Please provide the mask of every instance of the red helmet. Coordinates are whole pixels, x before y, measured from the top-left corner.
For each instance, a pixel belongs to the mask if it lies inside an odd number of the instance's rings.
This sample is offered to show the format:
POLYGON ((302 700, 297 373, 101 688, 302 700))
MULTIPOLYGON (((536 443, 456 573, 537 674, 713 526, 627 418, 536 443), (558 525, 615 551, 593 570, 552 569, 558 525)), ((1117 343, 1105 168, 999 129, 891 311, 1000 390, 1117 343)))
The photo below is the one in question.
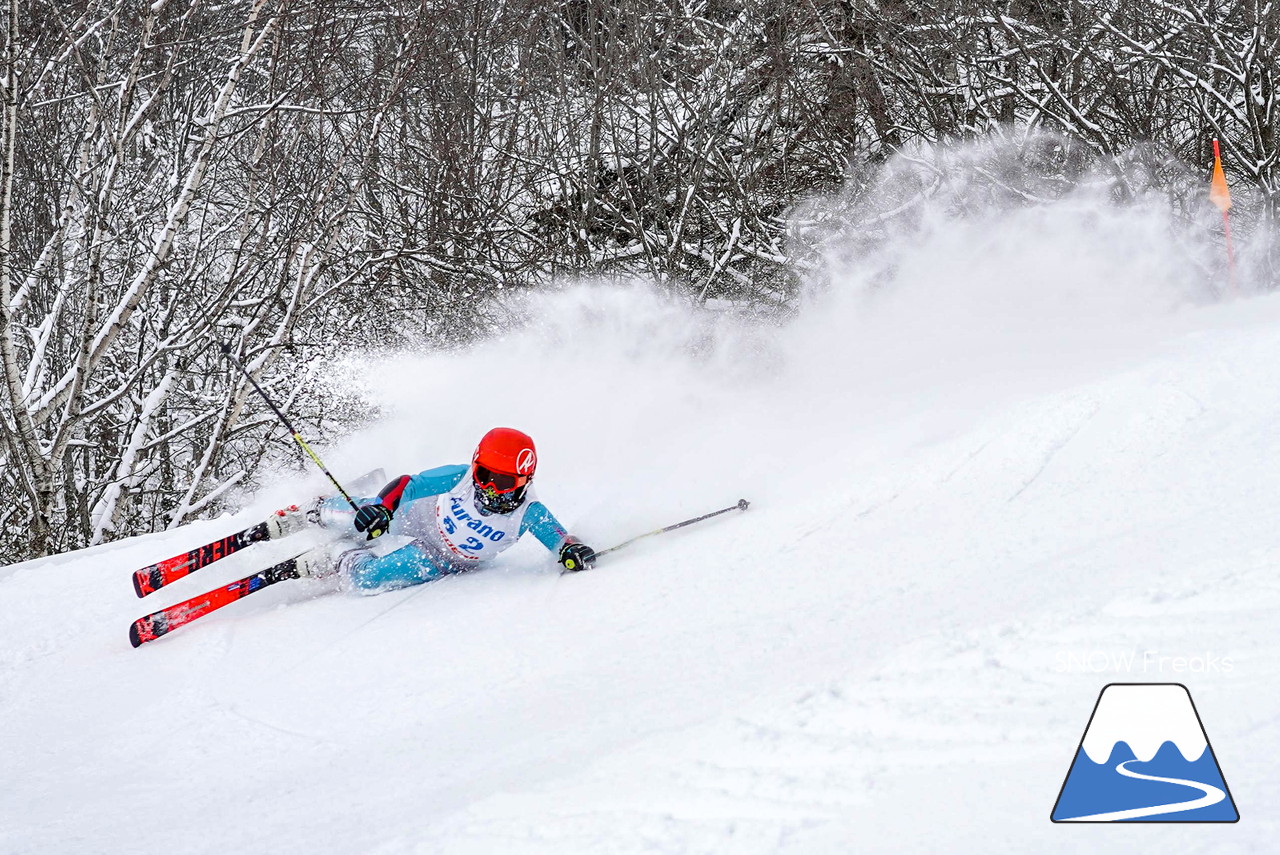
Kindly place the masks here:
POLYGON ((499 427, 491 430, 482 438, 473 456, 472 469, 477 504, 484 510, 493 513, 509 513, 521 505, 536 468, 537 458, 533 441, 527 434, 512 428, 499 427))

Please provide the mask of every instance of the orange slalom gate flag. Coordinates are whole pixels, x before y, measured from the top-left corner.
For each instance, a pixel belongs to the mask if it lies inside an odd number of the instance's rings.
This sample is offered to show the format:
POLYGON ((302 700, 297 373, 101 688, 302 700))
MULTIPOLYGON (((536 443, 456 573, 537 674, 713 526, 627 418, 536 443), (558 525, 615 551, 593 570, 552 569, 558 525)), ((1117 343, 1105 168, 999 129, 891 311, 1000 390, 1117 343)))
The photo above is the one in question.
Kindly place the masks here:
POLYGON ((1224 214, 1230 209, 1232 205, 1230 193, 1222 167, 1218 140, 1213 140, 1214 152, 1214 165, 1209 198, 1224 214))

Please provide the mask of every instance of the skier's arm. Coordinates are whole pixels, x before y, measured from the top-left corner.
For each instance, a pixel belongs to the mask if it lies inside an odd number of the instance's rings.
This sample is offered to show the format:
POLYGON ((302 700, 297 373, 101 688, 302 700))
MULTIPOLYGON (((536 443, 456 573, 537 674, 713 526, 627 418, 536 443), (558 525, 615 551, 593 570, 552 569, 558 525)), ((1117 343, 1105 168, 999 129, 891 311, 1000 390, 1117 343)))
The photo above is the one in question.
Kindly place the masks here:
POLYGON ((540 501, 534 501, 530 505, 522 521, 520 535, 530 531, 549 551, 558 554, 558 560, 566 569, 571 571, 583 569, 594 560, 594 551, 568 533, 564 527, 540 501))
POLYGON ((563 544, 569 537, 566 530, 561 524, 540 501, 533 501, 526 512, 522 521, 519 534, 532 533, 549 551, 557 552, 563 544))
POLYGON ((342 528, 354 525, 357 531, 376 530, 380 533, 384 532, 397 509, 403 504, 422 498, 448 492, 464 477, 469 468, 464 465, 451 465, 429 469, 412 476, 403 475, 393 480, 375 497, 359 498, 354 501, 360 510, 354 512, 348 504, 339 497, 331 497, 322 504, 321 524, 327 527, 342 528))
POLYGON ((412 476, 403 475, 389 483, 380 493, 376 500, 393 512, 397 510, 401 504, 411 502, 420 498, 448 493, 465 475, 469 467, 462 465, 450 465, 429 469, 412 476))

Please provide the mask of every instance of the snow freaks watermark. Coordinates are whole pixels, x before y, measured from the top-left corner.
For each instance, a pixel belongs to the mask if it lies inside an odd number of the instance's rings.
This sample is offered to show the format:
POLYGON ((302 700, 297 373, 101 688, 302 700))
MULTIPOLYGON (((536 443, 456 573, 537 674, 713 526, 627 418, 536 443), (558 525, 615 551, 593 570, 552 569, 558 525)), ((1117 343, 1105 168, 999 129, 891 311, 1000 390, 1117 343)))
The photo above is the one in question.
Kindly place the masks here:
POLYGON ((1235 664, 1232 658, 1207 653, 1192 655, 1167 655, 1157 650, 1125 651, 1095 649, 1086 651, 1060 652, 1055 656, 1055 671, 1059 673, 1131 673, 1154 674, 1200 674, 1213 673, 1228 674, 1234 672, 1235 664))

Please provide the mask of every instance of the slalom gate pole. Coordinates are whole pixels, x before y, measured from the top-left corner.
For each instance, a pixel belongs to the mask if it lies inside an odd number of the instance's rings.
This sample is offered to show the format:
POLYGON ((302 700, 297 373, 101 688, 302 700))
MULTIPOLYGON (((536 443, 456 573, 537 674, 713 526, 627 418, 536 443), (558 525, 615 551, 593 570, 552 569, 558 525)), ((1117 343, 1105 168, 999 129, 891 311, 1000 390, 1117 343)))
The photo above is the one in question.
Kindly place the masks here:
POLYGON ((696 517, 635 536, 621 543, 595 553, 595 558, 619 550, 642 539, 668 532, 727 513, 734 510, 746 510, 750 503, 744 499, 740 499, 737 503, 731 506, 696 517))
POLYGON ((228 359, 247 379, 290 433, 301 448, 328 478, 342 496, 350 505, 353 509, 358 511, 359 507, 318 456, 306 442, 289 420, 270 398, 240 361, 233 355, 229 344, 223 343, 220 350, 228 359))
POLYGON ((1222 165, 1219 139, 1213 139, 1214 162, 1209 197, 1211 202, 1220 209, 1222 215, 1228 271, 1228 281, 1230 289, 1237 296, 1241 295, 1235 272, 1235 260, 1228 212, 1232 206, 1231 196, 1222 165))

